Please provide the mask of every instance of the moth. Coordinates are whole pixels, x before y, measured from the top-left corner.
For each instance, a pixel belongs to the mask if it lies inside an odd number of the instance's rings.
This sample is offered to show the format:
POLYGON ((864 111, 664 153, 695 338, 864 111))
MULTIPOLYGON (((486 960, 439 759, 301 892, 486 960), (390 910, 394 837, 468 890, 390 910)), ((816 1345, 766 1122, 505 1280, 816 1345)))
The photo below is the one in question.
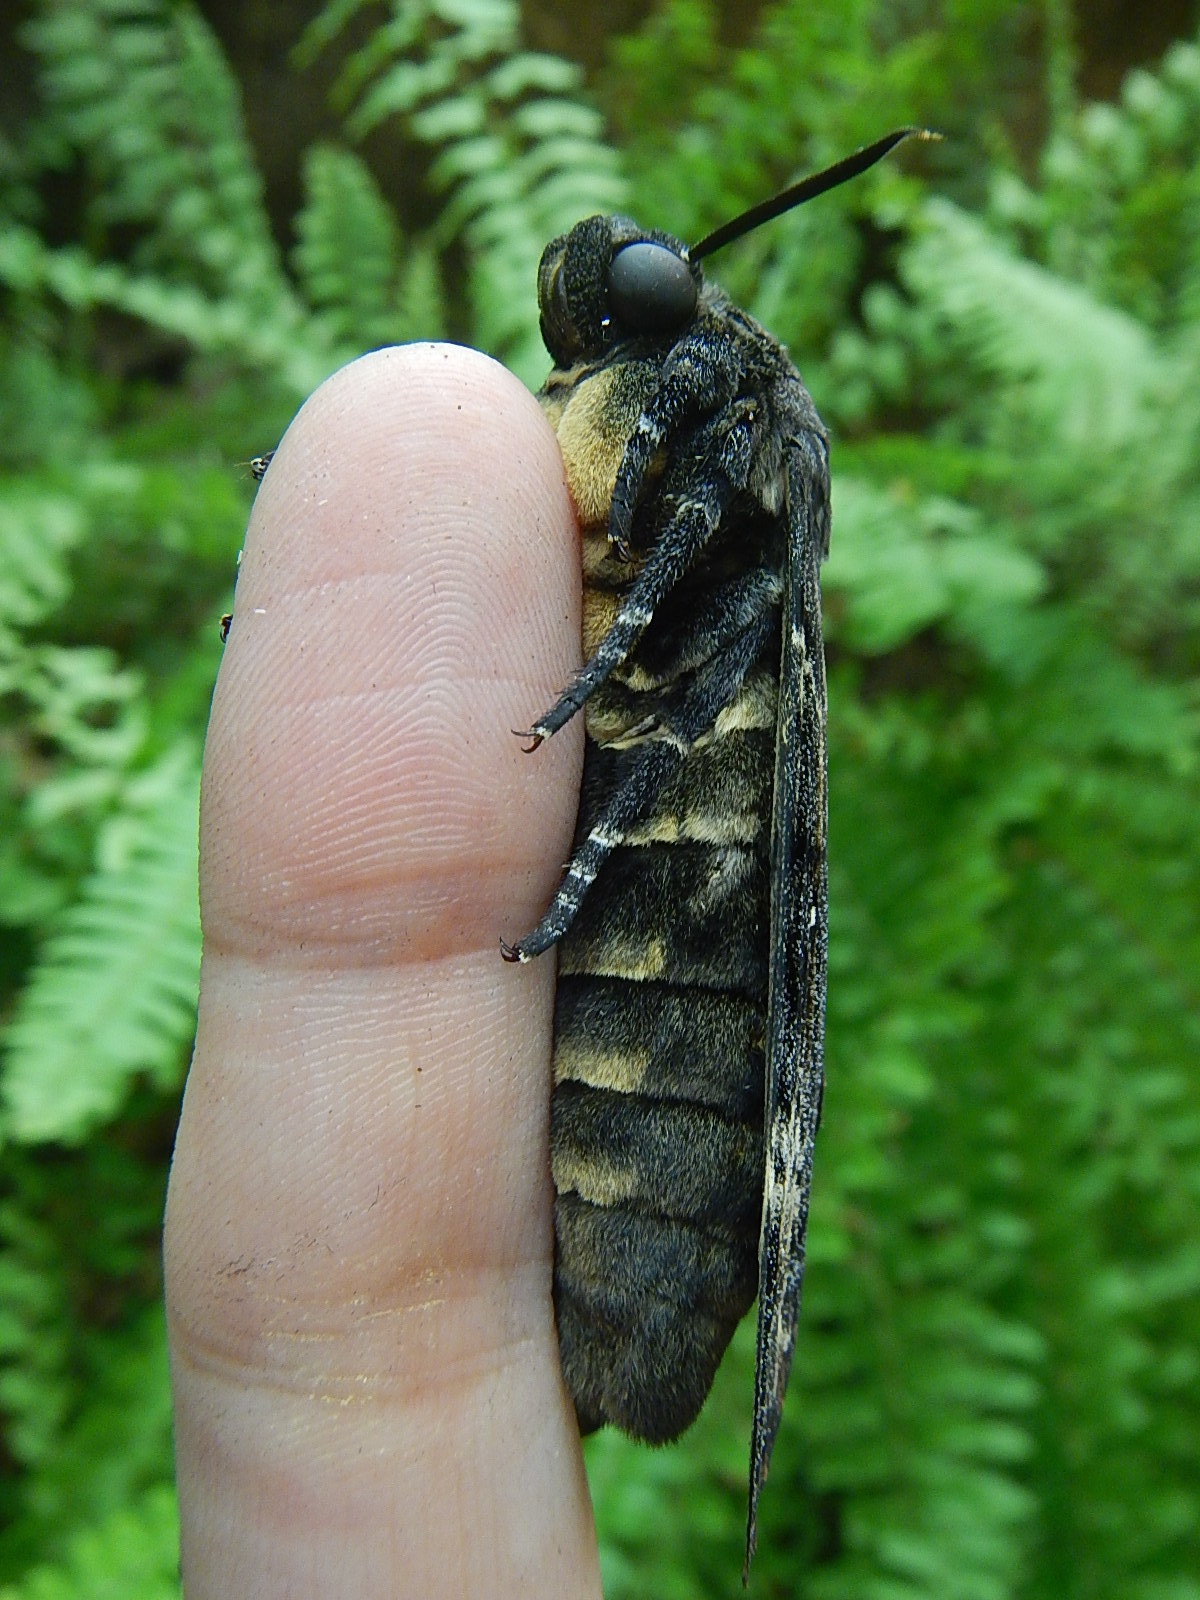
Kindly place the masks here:
POLYGON ((822 1107, 827 928, 826 700, 819 577, 830 534, 828 440, 808 392, 780 343, 703 276, 701 260, 754 227, 862 172, 917 129, 901 129, 763 203, 691 246, 620 217, 592 216, 546 246, 537 276, 542 335, 554 365, 538 398, 556 431, 583 536, 583 668, 526 735, 530 752, 582 711, 587 729, 581 801, 571 857, 554 899, 536 928, 502 954, 525 962, 558 945, 550 1156, 556 1192, 554 1294, 562 1367, 583 1433, 609 1422, 639 1440, 669 1442, 696 1418, 734 1329, 757 1295, 757 1336, 744 1575, 755 1549, 757 1506, 781 1415, 799 1311, 813 1152, 822 1107))

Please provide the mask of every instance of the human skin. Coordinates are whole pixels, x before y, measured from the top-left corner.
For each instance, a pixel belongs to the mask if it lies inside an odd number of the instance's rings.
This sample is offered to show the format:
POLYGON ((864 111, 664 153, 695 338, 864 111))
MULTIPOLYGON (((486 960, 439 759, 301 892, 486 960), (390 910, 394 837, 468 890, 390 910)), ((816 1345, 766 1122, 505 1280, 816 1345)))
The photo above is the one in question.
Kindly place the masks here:
POLYGON ((554 957, 510 967, 499 950, 538 921, 569 852, 581 761, 581 731, 572 725, 531 756, 514 735, 551 702, 579 660, 578 540, 555 439, 530 395, 497 364, 456 346, 415 346, 374 353, 338 373, 309 400, 288 432, 255 500, 206 746, 201 815, 202 979, 197 1037, 171 1175, 164 1241, 185 1592, 189 1600, 600 1595, 595 1538, 572 1406, 561 1380, 551 1298, 552 1198, 547 1142, 554 957))

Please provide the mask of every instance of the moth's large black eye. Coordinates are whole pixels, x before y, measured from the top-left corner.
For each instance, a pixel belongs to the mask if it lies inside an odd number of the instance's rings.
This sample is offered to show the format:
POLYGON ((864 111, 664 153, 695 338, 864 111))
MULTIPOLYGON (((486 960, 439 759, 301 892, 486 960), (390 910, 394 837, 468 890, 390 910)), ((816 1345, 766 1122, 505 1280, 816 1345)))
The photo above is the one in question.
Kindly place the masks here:
POLYGON ((697 288, 689 265, 671 250, 655 242, 641 241, 628 244, 614 255, 608 272, 609 304, 617 320, 631 332, 650 334, 666 333, 680 327, 694 314, 697 301, 697 288))

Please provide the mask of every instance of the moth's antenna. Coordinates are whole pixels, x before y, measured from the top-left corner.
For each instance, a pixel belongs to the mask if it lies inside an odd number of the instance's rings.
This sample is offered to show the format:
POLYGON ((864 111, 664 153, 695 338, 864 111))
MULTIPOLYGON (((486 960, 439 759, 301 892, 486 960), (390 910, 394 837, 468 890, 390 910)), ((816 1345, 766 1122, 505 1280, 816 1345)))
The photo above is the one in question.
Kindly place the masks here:
POLYGON ((713 231, 688 250, 688 258, 694 262, 699 260, 781 214, 857 176, 875 164, 900 143, 911 137, 926 141, 941 140, 940 134, 924 128, 905 127, 894 131, 823 170, 807 177, 713 231))

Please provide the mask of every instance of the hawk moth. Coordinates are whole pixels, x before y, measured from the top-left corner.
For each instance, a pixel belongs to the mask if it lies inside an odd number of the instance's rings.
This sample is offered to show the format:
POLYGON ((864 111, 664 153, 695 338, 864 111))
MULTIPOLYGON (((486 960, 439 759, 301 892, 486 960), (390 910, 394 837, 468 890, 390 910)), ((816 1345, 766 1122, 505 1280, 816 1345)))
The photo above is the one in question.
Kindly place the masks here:
POLYGON ((562 1366, 583 1433, 609 1422, 636 1438, 665 1443, 697 1416, 736 1324, 758 1296, 745 1570, 755 1549, 757 1504, 780 1419, 799 1309, 813 1150, 822 1105, 827 923, 826 701, 818 566, 829 547, 828 443, 812 401, 781 344, 704 278, 699 261, 754 226, 864 170, 917 129, 902 129, 776 196, 692 246, 621 217, 592 216, 546 246, 537 280, 542 334, 554 365, 538 397, 557 434, 583 535, 583 668, 528 734, 531 751, 582 710, 587 740, 573 855, 539 926, 503 954, 524 962, 558 944, 550 1156, 556 1192, 554 1293, 562 1366))
MULTIPOLYGON (((592 216, 546 246, 537 275, 542 334, 554 365, 538 398, 557 435, 583 535, 583 669, 528 733, 530 751, 583 710, 587 745, 572 859, 539 926, 501 953, 522 962, 558 945, 550 1160, 556 1189, 554 1295, 563 1371, 584 1434, 607 1422, 650 1443, 675 1439, 697 1416, 736 1325, 758 1296, 744 1580, 755 1548, 757 1503, 779 1425, 798 1318, 814 1142, 821 1113, 827 929, 825 688, 818 570, 829 544, 828 443, 812 401, 782 345, 703 276, 700 260, 748 231, 864 171, 906 138, 939 136, 905 127, 765 201, 691 246, 620 217, 592 216)), ((273 451, 248 463, 259 482, 273 451)))

